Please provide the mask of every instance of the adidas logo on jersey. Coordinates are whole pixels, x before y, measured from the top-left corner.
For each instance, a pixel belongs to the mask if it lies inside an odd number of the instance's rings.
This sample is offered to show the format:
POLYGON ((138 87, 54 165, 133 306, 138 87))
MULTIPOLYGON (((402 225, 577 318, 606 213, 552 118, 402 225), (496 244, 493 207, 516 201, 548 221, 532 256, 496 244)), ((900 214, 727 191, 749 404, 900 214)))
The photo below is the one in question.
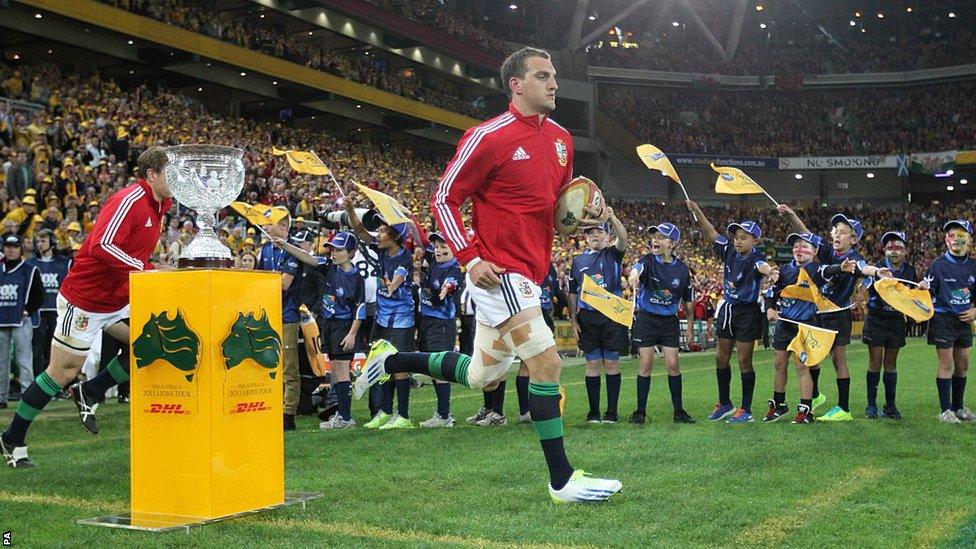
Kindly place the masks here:
POLYGON ((522 160, 527 160, 531 157, 526 153, 522 147, 518 147, 514 154, 512 158, 513 161, 522 160))
POLYGON ((145 227, 152 227, 153 225, 152 220, 151 218, 147 218, 147 220, 145 224, 145 227))

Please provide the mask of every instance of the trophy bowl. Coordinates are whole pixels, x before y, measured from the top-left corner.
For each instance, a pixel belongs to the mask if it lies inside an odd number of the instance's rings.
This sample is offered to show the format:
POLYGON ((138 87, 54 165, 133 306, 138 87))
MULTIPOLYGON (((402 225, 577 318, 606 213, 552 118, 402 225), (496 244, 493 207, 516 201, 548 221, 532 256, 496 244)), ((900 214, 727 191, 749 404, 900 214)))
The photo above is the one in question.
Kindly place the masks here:
POLYGON ((219 240, 214 230, 217 212, 231 203, 241 192, 244 182, 243 150, 235 147, 212 145, 183 145, 166 148, 168 160, 164 168, 166 179, 172 193, 177 202, 196 211, 197 215, 196 221, 199 231, 183 250, 178 261, 178 267, 207 268, 233 268, 234 262, 232 251, 219 240))

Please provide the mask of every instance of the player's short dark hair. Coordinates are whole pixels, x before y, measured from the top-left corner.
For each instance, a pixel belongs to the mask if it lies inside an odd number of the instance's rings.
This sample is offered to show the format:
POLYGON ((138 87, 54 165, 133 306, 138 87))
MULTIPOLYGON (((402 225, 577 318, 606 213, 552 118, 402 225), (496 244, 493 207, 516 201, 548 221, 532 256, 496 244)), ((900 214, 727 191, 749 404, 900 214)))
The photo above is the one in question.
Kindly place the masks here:
POLYGON ((527 59, 533 57, 540 57, 546 59, 551 59, 550 54, 546 51, 541 49, 530 47, 524 47, 510 55, 503 63, 500 70, 501 82, 509 98, 512 93, 508 83, 510 79, 514 77, 520 79, 524 78, 528 70, 526 63, 527 59))
POLYGON ((165 147, 154 146, 149 148, 140 154, 137 161, 137 165, 139 176, 144 178, 150 169, 160 174, 163 168, 168 161, 165 147))

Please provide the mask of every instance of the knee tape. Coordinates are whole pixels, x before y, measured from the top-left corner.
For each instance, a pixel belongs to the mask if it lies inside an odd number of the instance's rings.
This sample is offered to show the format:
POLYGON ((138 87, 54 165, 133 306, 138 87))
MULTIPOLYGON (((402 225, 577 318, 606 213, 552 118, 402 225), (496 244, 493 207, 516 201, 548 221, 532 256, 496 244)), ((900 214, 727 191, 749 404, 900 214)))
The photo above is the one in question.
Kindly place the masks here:
POLYGON ((552 332, 546 323, 543 316, 539 315, 509 330, 504 336, 505 342, 521 360, 528 359, 541 354, 548 349, 555 346, 555 341, 552 332))
POLYGON ((479 323, 476 327, 473 348, 474 352, 468 369, 467 382, 470 388, 480 390, 506 375, 515 358, 514 351, 504 340, 498 330, 488 325, 479 323))

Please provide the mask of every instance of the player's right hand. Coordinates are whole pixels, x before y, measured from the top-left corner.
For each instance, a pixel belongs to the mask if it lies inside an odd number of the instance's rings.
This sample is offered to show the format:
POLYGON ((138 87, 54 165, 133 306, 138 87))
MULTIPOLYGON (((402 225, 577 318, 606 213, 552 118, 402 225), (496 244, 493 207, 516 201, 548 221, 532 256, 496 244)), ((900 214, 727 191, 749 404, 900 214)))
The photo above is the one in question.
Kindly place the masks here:
POLYGON ((777 208, 778 212, 782 214, 788 215, 794 213, 793 209, 789 206, 785 204, 780 204, 777 208))
POLYGON ((778 321, 780 318, 778 311, 775 309, 767 309, 767 319, 770 321, 778 321))
POLYGON ((572 332, 575 344, 577 344, 578 346, 580 334, 580 327, 577 322, 573 322, 572 325, 572 332))
POLYGON ((501 281, 498 275, 504 273, 505 269, 499 267, 488 261, 481 260, 472 267, 468 274, 471 280, 477 287, 488 290, 496 287, 500 285, 501 281))

